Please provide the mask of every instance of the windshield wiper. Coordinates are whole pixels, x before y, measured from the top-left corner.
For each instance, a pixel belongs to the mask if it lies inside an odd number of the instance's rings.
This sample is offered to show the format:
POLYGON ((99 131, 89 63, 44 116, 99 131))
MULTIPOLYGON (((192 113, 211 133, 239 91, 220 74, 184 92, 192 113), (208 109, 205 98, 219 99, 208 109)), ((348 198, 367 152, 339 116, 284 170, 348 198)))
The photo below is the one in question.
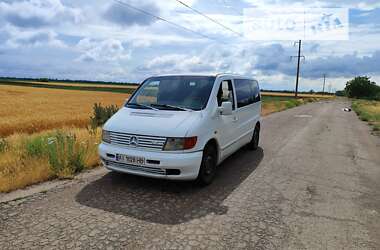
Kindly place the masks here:
POLYGON ((188 111, 192 111, 194 110, 182 107, 172 105, 164 104, 150 104, 153 106, 167 108, 174 110, 188 111))
POLYGON ((148 109, 157 110, 155 111, 160 110, 149 105, 147 105, 136 103, 127 103, 127 106, 131 105, 139 107, 142 107, 148 109))

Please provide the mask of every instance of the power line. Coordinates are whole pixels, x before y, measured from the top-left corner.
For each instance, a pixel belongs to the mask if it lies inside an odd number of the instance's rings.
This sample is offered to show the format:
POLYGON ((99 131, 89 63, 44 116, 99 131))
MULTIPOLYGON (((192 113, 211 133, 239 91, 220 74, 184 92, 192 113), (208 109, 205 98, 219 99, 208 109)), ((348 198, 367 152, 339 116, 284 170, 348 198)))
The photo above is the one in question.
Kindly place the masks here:
POLYGON ((202 12, 197 10, 183 2, 179 0, 174 0, 177 2, 190 9, 194 12, 200 15, 217 24, 225 29, 238 35, 242 37, 243 35, 240 33, 230 28, 216 20, 203 13, 202 12))
POLYGON ((225 43, 224 42, 198 32, 180 25, 161 17, 144 10, 131 5, 128 3, 118 0, 112 0, 115 2, 119 4, 127 7, 134 10, 142 13, 148 16, 150 16, 158 20, 163 21, 169 24, 178 28, 205 38, 219 42, 225 43))

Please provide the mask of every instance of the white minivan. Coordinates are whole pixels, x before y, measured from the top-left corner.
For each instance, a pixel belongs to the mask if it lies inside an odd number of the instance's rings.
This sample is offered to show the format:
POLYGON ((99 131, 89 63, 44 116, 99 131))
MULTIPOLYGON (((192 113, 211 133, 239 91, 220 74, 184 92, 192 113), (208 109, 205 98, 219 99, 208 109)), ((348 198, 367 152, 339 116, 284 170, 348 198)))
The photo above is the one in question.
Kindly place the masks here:
POLYGON ((218 74, 205 76, 187 75, 159 76, 146 79, 132 95, 123 107, 107 121, 103 128, 102 135, 102 142, 99 147, 99 152, 102 163, 107 169, 120 172, 150 177, 178 180, 196 180, 205 185, 211 183, 214 178, 218 164, 246 144, 252 150, 258 149, 261 115, 261 97, 258 81, 252 78, 228 74, 218 74))

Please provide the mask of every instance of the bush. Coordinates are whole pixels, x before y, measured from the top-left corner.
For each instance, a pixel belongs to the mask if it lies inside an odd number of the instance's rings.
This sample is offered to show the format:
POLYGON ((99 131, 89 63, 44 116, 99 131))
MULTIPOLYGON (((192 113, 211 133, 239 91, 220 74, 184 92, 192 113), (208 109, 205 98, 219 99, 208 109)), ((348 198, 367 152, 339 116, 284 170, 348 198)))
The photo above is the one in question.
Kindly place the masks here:
POLYGON ((71 178, 74 174, 79 172, 84 169, 85 165, 84 161, 85 155, 86 150, 84 146, 77 142, 75 135, 67 134, 57 131, 54 137, 49 138, 47 147, 48 151, 48 158, 50 166, 55 175, 62 178, 71 178))
POLYGON ((4 138, 0 138, 0 153, 1 153, 7 150, 8 146, 9 146, 7 140, 4 138))
POLYGON ((380 101, 380 90, 374 98, 375 100, 380 101))
POLYGON ((350 81, 347 82, 345 89, 345 93, 346 93, 348 97, 355 98, 362 98, 373 99, 377 98, 378 95, 380 95, 380 87, 376 85, 376 83, 375 82, 371 82, 369 77, 365 76, 359 76, 350 81))
POLYGON ((96 129, 97 127, 101 126, 113 115, 118 111, 118 107, 115 105, 113 105, 102 107, 101 103, 95 103, 93 107, 93 116, 90 117, 90 124, 92 129, 96 129))
POLYGON ((338 90, 340 91, 336 91, 335 95, 338 96, 345 96, 346 94, 344 90, 338 90))
POLYGON ((26 152, 29 156, 36 157, 41 157, 45 155, 47 155, 47 140, 48 136, 37 136, 37 137, 29 139, 25 141, 25 148, 26 152))

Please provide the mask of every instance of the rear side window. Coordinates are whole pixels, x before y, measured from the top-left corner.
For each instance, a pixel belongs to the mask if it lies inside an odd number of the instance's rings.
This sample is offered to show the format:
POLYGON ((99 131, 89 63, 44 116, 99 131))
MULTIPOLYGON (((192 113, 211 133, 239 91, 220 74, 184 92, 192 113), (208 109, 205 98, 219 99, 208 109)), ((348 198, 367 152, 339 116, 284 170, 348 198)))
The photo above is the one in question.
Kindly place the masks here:
POLYGON ((238 108, 240 108, 251 104, 260 101, 260 92, 259 87, 257 81, 250 80, 246 79, 236 79, 235 82, 236 93, 237 99, 237 104, 238 108))
POLYGON ((252 87, 253 91, 254 102, 258 102, 261 101, 260 90, 259 86, 257 81, 253 81, 251 80, 252 87))

